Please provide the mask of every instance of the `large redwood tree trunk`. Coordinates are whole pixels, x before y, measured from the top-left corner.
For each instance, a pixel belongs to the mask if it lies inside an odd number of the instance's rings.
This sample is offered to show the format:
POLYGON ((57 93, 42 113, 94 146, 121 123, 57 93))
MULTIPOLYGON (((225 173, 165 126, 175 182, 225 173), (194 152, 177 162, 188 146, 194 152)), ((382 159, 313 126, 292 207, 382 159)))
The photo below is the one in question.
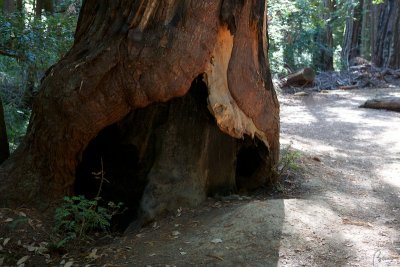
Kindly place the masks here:
MULTIPOLYGON (((0 203, 4 205, 35 205, 44 207, 66 195, 81 190, 85 186, 77 187, 77 172, 84 173, 86 161, 91 161, 90 154, 107 158, 106 153, 96 154, 96 145, 103 136, 111 150, 119 145, 135 160, 127 165, 133 166, 129 171, 143 190, 137 193, 142 211, 150 217, 183 205, 195 205, 204 199, 207 194, 233 190, 245 185, 251 188, 273 180, 273 169, 278 160, 279 146, 279 105, 272 85, 267 55, 266 37, 267 33, 265 0, 224 0, 186 1, 182 0, 148 1, 111 0, 107 1, 86 0, 82 7, 72 49, 61 61, 49 69, 42 83, 39 95, 34 102, 32 116, 26 137, 14 154, 0 167, 0 203), (219 164, 223 172, 218 172, 219 164)), ((124 157, 118 160, 114 154, 109 157, 120 164, 124 157)))

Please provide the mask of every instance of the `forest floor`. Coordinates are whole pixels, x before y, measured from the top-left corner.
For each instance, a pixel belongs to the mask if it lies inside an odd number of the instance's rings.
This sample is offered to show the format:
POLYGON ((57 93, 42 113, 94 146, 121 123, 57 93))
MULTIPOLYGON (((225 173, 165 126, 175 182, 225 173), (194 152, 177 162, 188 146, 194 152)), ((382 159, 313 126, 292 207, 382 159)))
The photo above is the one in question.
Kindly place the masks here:
POLYGON ((15 266, 18 260, 27 266, 81 266, 304 266, 400 266, 400 113, 358 108, 364 101, 377 95, 400 95, 400 88, 385 88, 342 91, 311 92, 307 95, 297 96, 286 94, 280 95, 281 109, 281 147, 289 146, 302 154, 297 163, 302 169, 283 178, 277 190, 261 190, 249 196, 233 196, 210 199, 199 208, 178 210, 175 214, 160 220, 138 232, 118 237, 107 237, 92 241, 77 243, 69 250, 50 253, 43 248, 49 237, 49 226, 41 215, 31 210, 0 210, 0 267, 3 254, 4 265, 15 266))

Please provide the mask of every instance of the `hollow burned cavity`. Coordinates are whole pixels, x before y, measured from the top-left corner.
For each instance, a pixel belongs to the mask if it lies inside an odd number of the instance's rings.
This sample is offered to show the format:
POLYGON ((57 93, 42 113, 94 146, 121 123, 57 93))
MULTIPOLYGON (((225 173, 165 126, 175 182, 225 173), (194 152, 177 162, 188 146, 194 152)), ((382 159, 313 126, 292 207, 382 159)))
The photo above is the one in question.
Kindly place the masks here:
POLYGON ((84 152, 82 160, 78 166, 76 172, 75 193, 78 195, 84 195, 89 199, 101 196, 101 204, 107 205, 110 200, 116 204, 122 202, 126 210, 121 214, 115 216, 112 222, 112 226, 113 230, 123 230, 137 215, 137 209, 146 183, 144 177, 140 175, 141 167, 137 148, 135 145, 121 142, 122 134, 121 129, 117 123, 102 130, 95 139, 92 140, 84 152), (104 179, 100 189, 100 187, 102 177, 104 179))
POLYGON ((121 121, 102 130, 88 145, 76 170, 75 193, 84 195, 89 198, 97 196, 100 180, 95 178, 102 174, 109 181, 102 184, 100 195, 104 201, 123 202, 128 209, 125 213, 116 217, 112 225, 118 230, 123 230, 133 220, 140 219, 145 223, 166 212, 174 212, 178 207, 197 206, 209 195, 234 193, 239 190, 250 190, 266 182, 268 150, 260 140, 247 137, 243 140, 234 138, 224 133, 219 129, 207 107, 208 88, 200 75, 193 82, 187 95, 172 100, 166 103, 160 103, 134 111, 121 121))

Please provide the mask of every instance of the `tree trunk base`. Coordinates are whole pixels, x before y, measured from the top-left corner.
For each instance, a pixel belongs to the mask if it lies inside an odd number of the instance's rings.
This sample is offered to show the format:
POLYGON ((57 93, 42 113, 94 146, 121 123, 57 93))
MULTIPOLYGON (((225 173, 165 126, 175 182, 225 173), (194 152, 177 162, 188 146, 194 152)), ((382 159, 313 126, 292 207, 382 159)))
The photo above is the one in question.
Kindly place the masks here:
POLYGON ((124 214, 116 218, 116 227, 120 230, 125 229, 130 222, 137 219, 143 223, 153 220, 157 216, 170 212, 174 212, 180 207, 193 207, 204 201, 206 197, 217 194, 224 195, 240 191, 252 190, 270 181, 271 173, 271 162, 268 149, 261 140, 246 137, 244 140, 236 139, 222 132, 207 108, 208 89, 200 76, 192 84, 190 91, 186 96, 172 100, 166 103, 159 103, 133 112, 120 122, 104 129, 90 143, 83 155, 82 161, 77 167, 75 187, 75 193, 84 195, 89 198, 95 197, 98 191, 100 181, 94 177, 101 171, 109 182, 103 183, 100 196, 106 201, 123 202, 128 209, 124 214), (103 161, 103 169, 100 168, 103 161))

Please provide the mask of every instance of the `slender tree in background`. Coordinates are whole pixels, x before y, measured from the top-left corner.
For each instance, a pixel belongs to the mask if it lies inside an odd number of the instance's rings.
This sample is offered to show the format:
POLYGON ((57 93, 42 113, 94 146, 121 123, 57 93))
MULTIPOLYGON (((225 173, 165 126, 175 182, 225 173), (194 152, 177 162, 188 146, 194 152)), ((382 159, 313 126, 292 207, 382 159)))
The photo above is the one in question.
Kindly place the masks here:
POLYGON ((16 11, 16 2, 13 0, 3 0, 3 11, 6 13, 11 13, 16 11))
POLYGON ((274 180, 274 168, 278 160, 279 146, 279 105, 272 85, 267 53, 266 3, 262 0, 223 0, 187 1, 183 0, 147 1, 110 0, 106 1, 86 0, 82 7, 75 35, 75 43, 66 56, 47 71, 38 96, 35 100, 27 134, 23 142, 13 154, 0 168, 0 203, 12 205, 27 204, 42 206, 74 192, 86 193, 98 189, 90 173, 101 171, 99 163, 104 161, 105 174, 110 181, 110 194, 128 196, 123 202, 138 201, 145 216, 152 217, 166 210, 172 210, 182 205, 197 205, 209 194, 228 192, 237 189, 249 190, 274 180))
POLYGON ((22 11, 23 7, 23 0, 1 0, 0 3, 0 7, 2 3, 2 8, 5 13, 11 13, 17 11, 22 11))
POLYGON ((4 117, 4 112, 3 107, 2 100, 0 97, 0 164, 4 162, 9 156, 10 152, 9 151, 9 147, 7 135, 5 122, 4 117))
POLYGON ((342 62, 344 66, 348 67, 354 58, 360 56, 361 32, 361 24, 363 5, 364 0, 355 1, 353 0, 348 0, 347 5, 349 9, 346 19, 344 38, 342 48, 341 54, 342 62))
POLYGON ((321 18, 324 23, 324 27, 318 30, 316 34, 315 40, 317 49, 313 55, 313 62, 316 68, 325 71, 329 70, 333 70, 333 54, 334 50, 333 46, 334 42, 333 37, 333 31, 332 26, 334 18, 334 14, 336 10, 336 0, 322 0, 323 10, 321 14, 321 18))
MULTIPOLYGON (((23 107, 31 107, 34 95, 35 89, 37 89, 36 82, 38 74, 38 69, 36 65, 32 62, 28 60, 27 63, 27 75, 24 94, 22 101, 23 107)), ((35 20, 41 20, 43 11, 47 14, 52 14, 54 11, 54 7, 53 0, 35 0, 35 20)), ((45 35, 45 29, 40 29, 44 32, 41 34, 45 35)))
POLYGON ((290 69, 294 68, 295 64, 295 52, 296 52, 293 48, 294 40, 293 33, 289 31, 286 31, 284 35, 285 42, 283 46, 283 61, 284 61, 286 65, 290 67, 290 69))
POLYGON ((43 11, 44 11, 47 13, 53 13, 54 11, 54 7, 53 0, 36 0, 35 3, 35 14, 38 18, 39 17, 41 16, 43 11))
POLYGON ((371 60, 371 56, 372 32, 372 21, 371 17, 372 7, 373 5, 372 0, 363 0, 362 22, 361 33, 361 57, 367 59, 367 60, 371 60))

